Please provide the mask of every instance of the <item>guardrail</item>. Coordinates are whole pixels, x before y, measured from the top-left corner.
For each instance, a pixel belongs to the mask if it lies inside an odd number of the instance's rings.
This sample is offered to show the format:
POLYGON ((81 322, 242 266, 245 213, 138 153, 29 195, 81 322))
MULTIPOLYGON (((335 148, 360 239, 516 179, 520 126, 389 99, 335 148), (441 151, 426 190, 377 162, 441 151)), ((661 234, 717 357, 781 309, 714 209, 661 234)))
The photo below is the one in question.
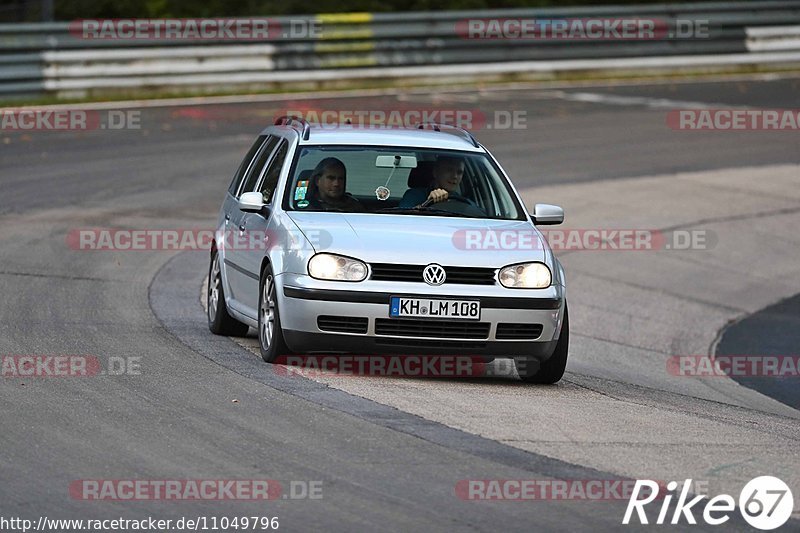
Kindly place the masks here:
POLYGON ((550 75, 563 71, 606 69, 712 68, 716 65, 777 63, 800 65, 800 1, 748 1, 720 3, 674 4, 382 14, 362 13, 268 18, 272 27, 301 29, 290 36, 279 31, 259 40, 217 40, 83 38, 80 23, 0 24, 0 98, 49 95, 78 97, 98 93, 157 91, 207 91, 324 83, 331 85, 360 78, 389 80, 404 77, 480 77, 527 73, 550 75), (469 22, 495 22, 495 29, 504 22, 606 21, 615 19, 656 21, 659 29, 655 37, 637 39, 545 37, 468 33, 469 22), (694 29, 688 37, 679 32, 694 29))

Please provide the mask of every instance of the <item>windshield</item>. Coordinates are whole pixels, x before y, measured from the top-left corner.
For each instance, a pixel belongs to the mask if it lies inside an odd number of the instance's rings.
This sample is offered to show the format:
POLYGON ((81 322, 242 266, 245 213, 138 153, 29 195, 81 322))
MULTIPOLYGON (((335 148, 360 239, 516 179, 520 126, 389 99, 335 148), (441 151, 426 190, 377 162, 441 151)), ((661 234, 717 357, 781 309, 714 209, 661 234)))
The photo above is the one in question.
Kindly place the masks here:
POLYGON ((299 149, 294 161, 284 204, 285 209, 292 211, 333 211, 353 213, 381 213, 402 216, 444 216, 523 220, 526 216, 506 180, 487 155, 479 153, 400 147, 303 146, 299 149))

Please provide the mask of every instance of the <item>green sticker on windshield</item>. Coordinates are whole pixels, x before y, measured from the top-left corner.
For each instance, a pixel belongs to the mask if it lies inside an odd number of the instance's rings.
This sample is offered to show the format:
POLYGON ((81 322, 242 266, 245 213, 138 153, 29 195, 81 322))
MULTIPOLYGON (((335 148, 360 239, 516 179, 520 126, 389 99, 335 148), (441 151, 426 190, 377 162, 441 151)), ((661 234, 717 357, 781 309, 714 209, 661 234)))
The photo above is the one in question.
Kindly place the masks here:
POLYGON ((295 201, 304 199, 307 193, 308 181, 304 180, 300 182, 299 180, 296 188, 294 197, 295 201))
POLYGON ((299 208, 304 208, 308 206, 309 205, 309 201, 305 200, 302 200, 296 203, 299 208))

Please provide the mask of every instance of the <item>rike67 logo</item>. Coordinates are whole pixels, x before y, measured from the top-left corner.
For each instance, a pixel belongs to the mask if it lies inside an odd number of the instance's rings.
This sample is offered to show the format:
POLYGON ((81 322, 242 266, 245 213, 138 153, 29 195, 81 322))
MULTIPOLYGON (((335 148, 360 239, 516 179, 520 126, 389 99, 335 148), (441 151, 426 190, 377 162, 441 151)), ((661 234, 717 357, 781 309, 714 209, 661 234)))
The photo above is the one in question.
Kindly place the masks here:
MULTIPOLYGON (((751 526, 760 530, 774 530, 787 522, 793 513, 794 501, 791 490, 782 480, 771 476, 760 476, 749 481, 740 492, 738 500, 739 511, 746 522, 751 526)), ((692 480, 688 479, 682 486, 680 494, 670 517, 670 505, 678 485, 674 480, 666 485, 667 493, 663 498, 658 515, 654 523, 660 525, 667 523, 675 525, 680 523, 697 524, 694 514, 702 509, 702 518, 708 525, 720 525, 727 522, 736 508, 737 503, 733 496, 723 494, 715 496, 707 500, 704 505, 697 505, 708 496, 698 495, 689 500, 692 480)), ((658 483, 650 480, 637 480, 627 506, 622 524, 630 524, 635 510, 639 524, 650 524, 644 508, 661 496, 658 483), (647 495, 640 499, 640 492, 647 495)))

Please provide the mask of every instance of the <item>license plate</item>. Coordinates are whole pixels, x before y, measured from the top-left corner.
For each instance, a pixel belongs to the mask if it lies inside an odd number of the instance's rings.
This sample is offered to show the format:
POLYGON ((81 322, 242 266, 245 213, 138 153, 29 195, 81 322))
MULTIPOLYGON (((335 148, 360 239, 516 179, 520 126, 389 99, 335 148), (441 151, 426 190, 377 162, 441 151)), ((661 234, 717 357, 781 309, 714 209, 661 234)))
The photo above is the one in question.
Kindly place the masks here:
POLYGON ((480 302, 471 300, 451 300, 420 298, 390 297, 390 317, 438 318, 476 320, 480 320, 480 302))

